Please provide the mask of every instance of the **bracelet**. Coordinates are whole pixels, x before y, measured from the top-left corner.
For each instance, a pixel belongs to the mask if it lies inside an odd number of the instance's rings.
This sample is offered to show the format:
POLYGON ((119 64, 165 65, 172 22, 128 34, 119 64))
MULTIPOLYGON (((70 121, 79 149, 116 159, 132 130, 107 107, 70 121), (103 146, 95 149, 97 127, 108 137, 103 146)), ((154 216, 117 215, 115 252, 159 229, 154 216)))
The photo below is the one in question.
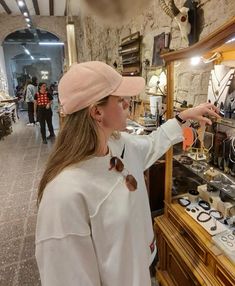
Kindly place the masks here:
POLYGON ((175 117, 177 120, 178 121, 182 124, 186 123, 186 120, 184 120, 177 114, 176 113, 175 117))
POLYGON ((186 207, 191 204, 190 200, 183 198, 178 198, 178 202, 181 206, 186 207))
POLYGON ((207 201, 203 200, 202 200, 198 202, 198 205, 201 207, 205 210, 210 210, 210 208, 211 208, 209 203, 207 201))
POLYGON ((190 157, 186 155, 181 155, 179 159, 179 162, 186 165, 192 165, 193 163, 193 159, 190 157))
POLYGON ((206 212, 203 211, 199 213, 197 217, 197 220, 200 222, 208 222, 211 218, 210 214, 209 214, 206 212), (209 217, 205 219, 201 219, 200 216, 203 215, 203 214, 208 216, 209 217))
POLYGON ((211 210, 209 211, 209 215, 210 215, 214 218, 218 220, 222 219, 223 218, 223 214, 219 211, 217 210, 211 210), (214 214, 216 215, 213 215, 214 214))

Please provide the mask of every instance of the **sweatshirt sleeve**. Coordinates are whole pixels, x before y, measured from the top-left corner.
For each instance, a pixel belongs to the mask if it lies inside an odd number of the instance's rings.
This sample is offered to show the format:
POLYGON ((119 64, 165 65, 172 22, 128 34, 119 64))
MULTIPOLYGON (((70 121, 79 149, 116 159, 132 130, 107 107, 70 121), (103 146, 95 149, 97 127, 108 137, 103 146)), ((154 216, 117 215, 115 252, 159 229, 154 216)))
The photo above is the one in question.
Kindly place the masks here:
POLYGON ((91 237, 89 236, 68 235, 66 237, 58 239, 53 238, 40 242, 36 244, 36 257, 40 274, 42 286, 92 286, 100 286, 100 278, 94 249, 91 237))
POLYGON ((183 141, 183 136, 182 129, 176 119, 170 119, 165 123, 156 129, 157 130, 148 135, 132 135, 131 142, 131 145, 135 148, 140 159, 140 164, 143 164, 143 169, 145 170, 149 168, 153 164, 164 154, 168 151, 171 146, 182 141, 183 141))

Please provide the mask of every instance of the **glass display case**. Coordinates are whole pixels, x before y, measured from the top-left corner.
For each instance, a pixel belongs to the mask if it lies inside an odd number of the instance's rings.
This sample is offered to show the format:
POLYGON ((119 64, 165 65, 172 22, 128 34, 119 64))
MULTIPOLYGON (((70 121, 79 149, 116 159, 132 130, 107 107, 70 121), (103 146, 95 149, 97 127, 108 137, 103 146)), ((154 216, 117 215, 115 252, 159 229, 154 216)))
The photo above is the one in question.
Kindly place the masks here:
POLYGON ((163 55, 167 70, 167 118, 173 118, 177 112, 204 102, 211 102, 220 109, 221 120, 212 119, 213 123, 209 128, 200 127, 197 123, 192 122, 183 128, 184 142, 168 151, 166 155, 165 184, 165 196, 164 215, 155 219, 155 229, 158 243, 159 261, 157 268, 157 278, 162 285, 235 285, 235 127, 235 82, 234 78, 235 60, 235 18, 234 18, 207 37, 186 49, 168 53, 163 55))

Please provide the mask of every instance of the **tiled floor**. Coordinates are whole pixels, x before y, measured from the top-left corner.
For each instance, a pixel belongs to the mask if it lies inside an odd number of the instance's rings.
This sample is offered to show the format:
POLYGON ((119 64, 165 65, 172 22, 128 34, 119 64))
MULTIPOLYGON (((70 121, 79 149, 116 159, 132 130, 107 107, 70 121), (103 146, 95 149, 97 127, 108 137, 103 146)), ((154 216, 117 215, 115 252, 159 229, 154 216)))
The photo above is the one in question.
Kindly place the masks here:
MULTIPOLYGON (((13 125, 14 130, 13 133, 0 142, 0 286, 41 286, 38 271, 34 255, 34 238, 37 210, 36 206, 37 188, 42 172, 44 165, 52 146, 51 141, 46 145, 42 144, 41 139, 39 126, 31 127, 26 127, 27 117, 27 113, 20 113, 20 120, 13 125)), ((56 132, 58 129, 58 121, 55 114, 53 119, 53 123, 56 132)), ((153 281, 152 285, 156 285, 153 281)))
MULTIPOLYGON (((34 286, 41 285, 34 255, 34 236, 37 210, 36 206, 37 186, 46 160, 52 145, 50 141, 47 145, 41 143, 40 129, 39 126, 31 127, 26 127, 27 119, 27 115, 25 112, 20 114, 20 120, 13 125, 13 133, 0 142, 0 286, 34 286)), ((54 124, 55 129, 58 129, 58 123, 55 113, 54 124)))

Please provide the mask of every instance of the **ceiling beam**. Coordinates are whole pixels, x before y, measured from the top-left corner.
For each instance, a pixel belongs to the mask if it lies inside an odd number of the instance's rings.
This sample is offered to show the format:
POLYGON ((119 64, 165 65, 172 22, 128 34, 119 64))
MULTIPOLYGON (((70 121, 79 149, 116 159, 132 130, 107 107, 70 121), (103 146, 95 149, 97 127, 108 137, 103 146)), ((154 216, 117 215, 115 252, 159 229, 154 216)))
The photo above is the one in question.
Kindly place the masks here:
POLYGON ((36 15, 40 15, 40 9, 39 11, 38 1, 36 0, 32 0, 36 15))
POLYGON ((49 0, 49 4, 50 16, 53 16, 54 14, 54 0, 49 0))
POLYGON ((4 9, 8 14, 11 14, 12 12, 8 6, 5 2, 4 0, 0 0, 0 3, 4 9))

